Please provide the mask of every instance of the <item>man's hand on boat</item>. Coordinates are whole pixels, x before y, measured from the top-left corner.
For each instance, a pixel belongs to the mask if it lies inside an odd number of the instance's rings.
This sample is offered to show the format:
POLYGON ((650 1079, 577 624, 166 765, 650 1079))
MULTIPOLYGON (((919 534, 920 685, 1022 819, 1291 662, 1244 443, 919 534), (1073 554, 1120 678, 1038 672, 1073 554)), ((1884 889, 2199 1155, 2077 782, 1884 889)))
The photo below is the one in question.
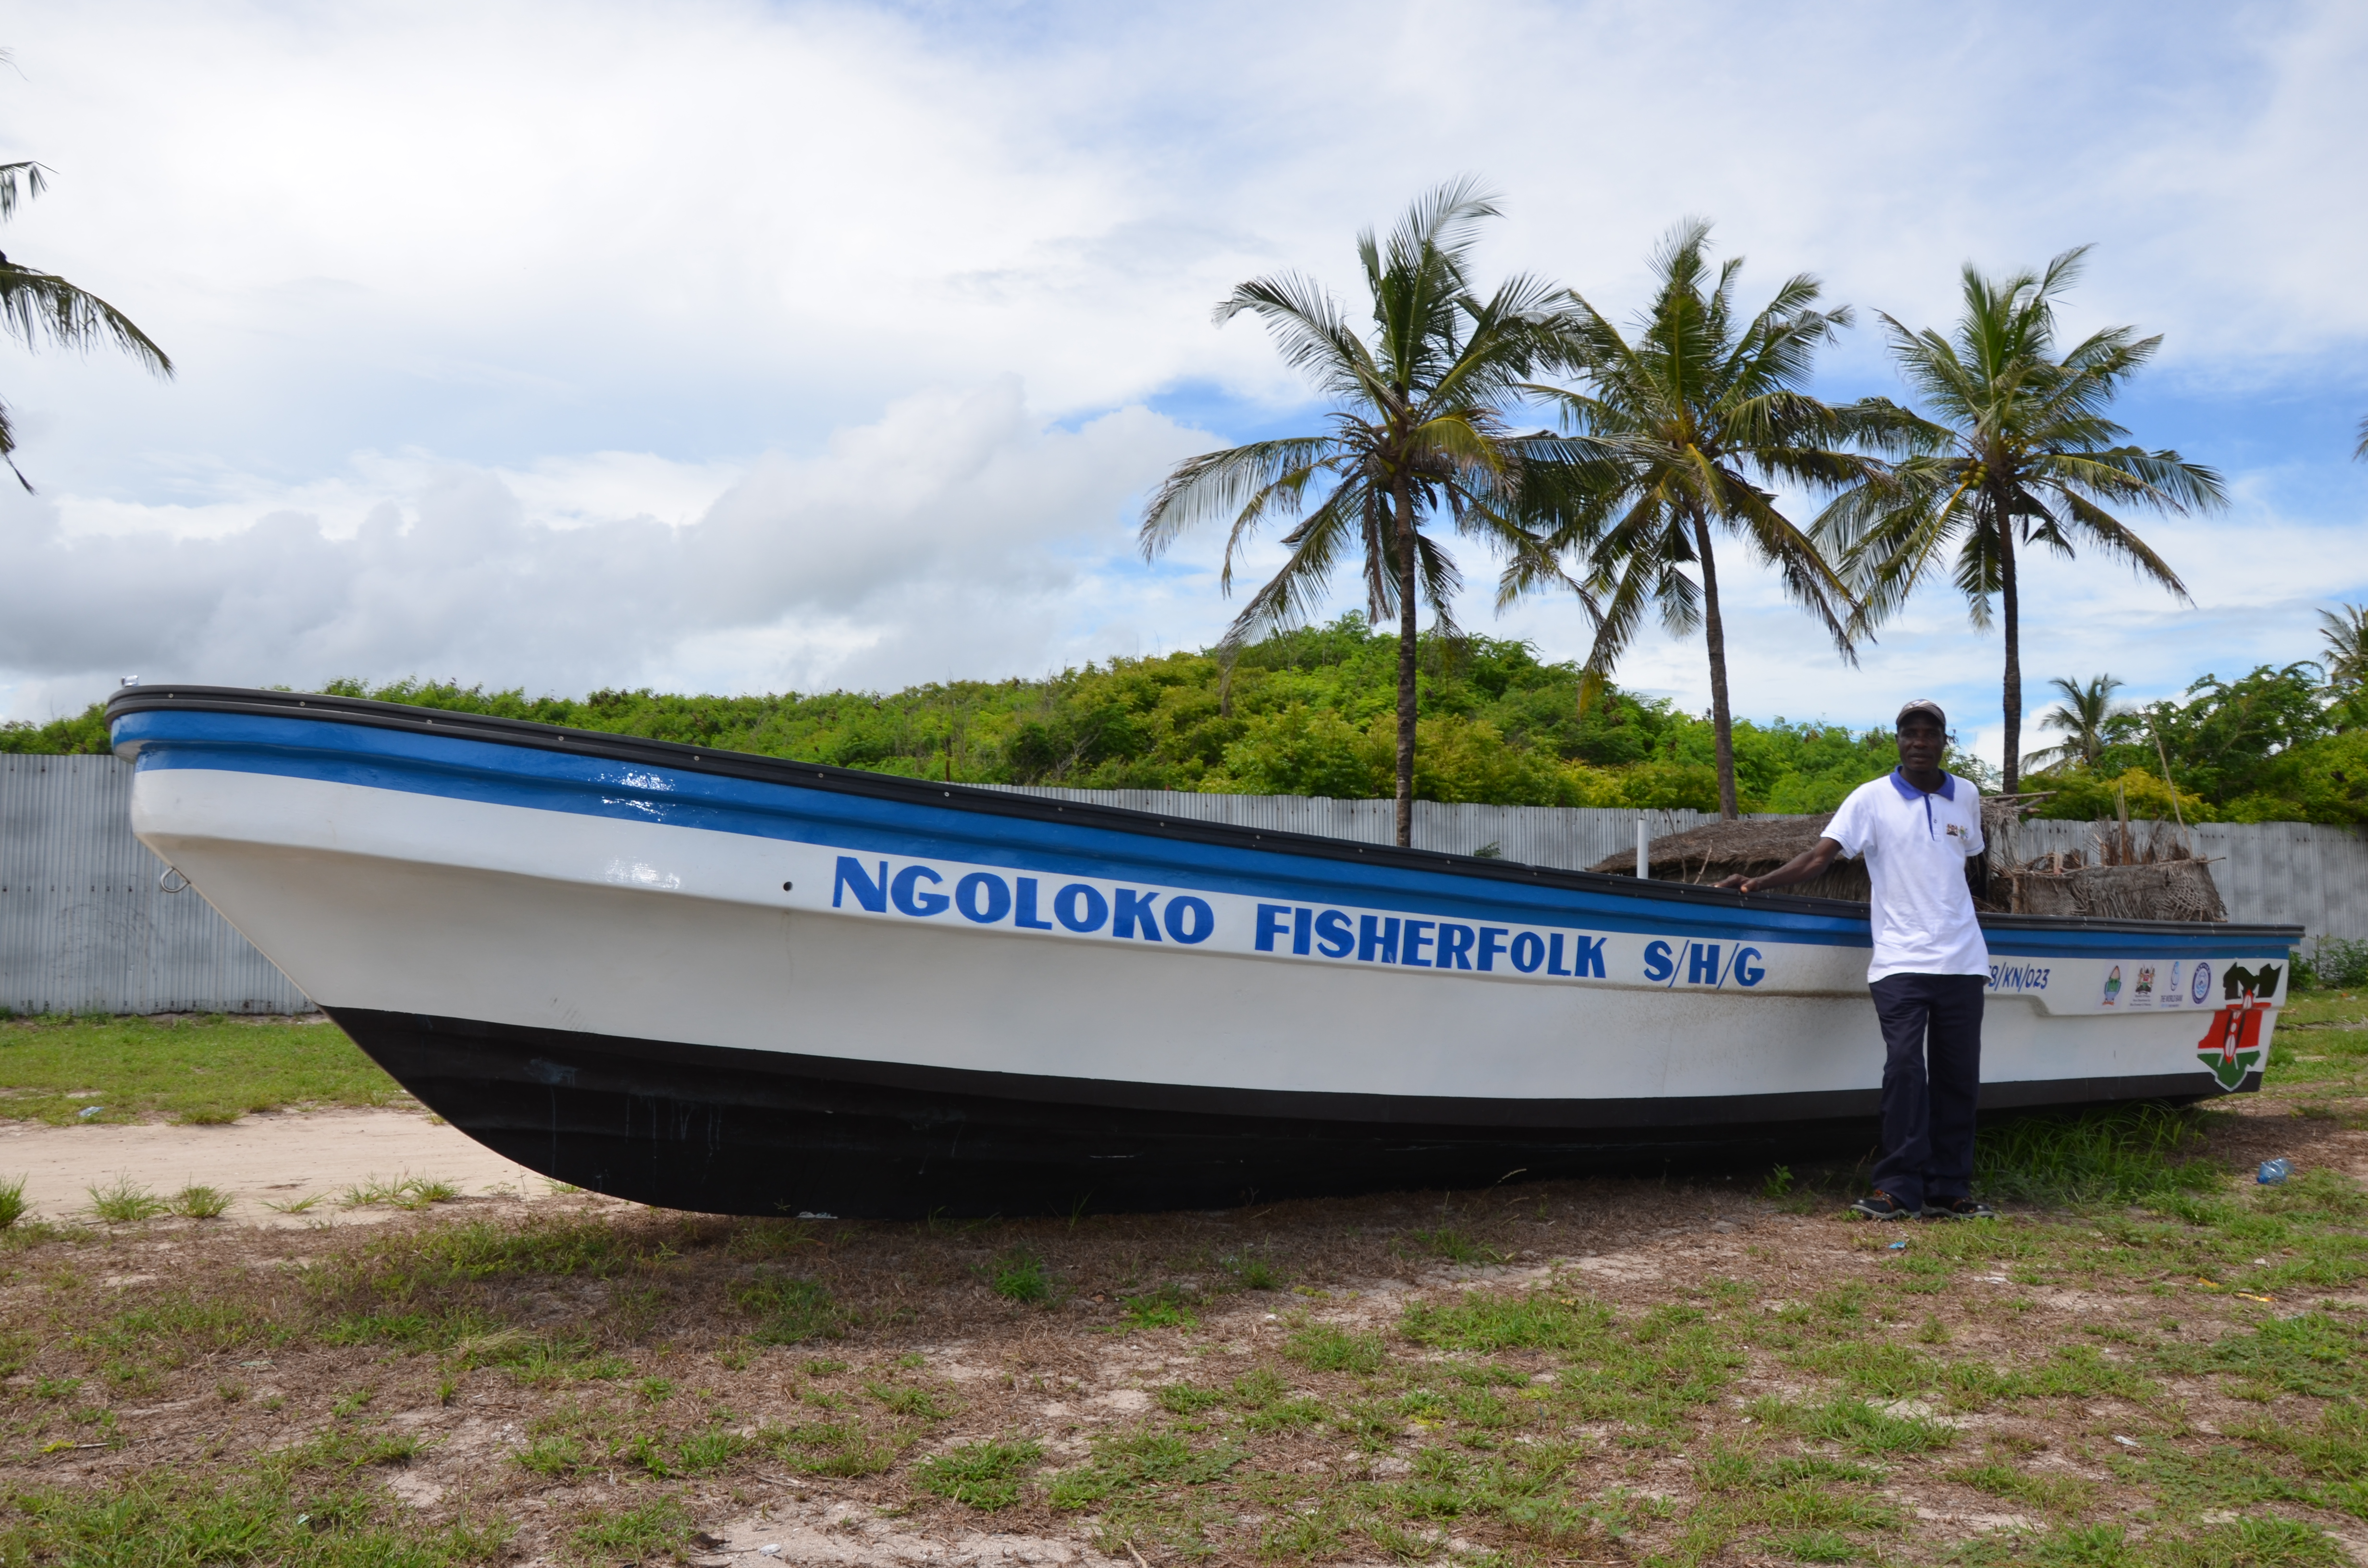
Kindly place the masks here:
POLYGON ((1820 837, 1816 844, 1774 870, 1756 877, 1733 874, 1715 885, 1721 888, 1747 893, 1808 881, 1821 875, 1840 854, 1841 846, 1833 838, 1820 837))

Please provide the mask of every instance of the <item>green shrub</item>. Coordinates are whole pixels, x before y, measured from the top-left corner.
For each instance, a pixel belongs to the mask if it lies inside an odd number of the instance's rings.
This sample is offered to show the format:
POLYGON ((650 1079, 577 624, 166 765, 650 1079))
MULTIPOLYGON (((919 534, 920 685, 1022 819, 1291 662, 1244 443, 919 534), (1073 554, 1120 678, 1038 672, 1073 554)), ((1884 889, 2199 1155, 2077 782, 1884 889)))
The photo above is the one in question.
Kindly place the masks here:
POLYGON ((2321 936, 2306 957, 2300 949, 2294 952, 2293 983, 2296 988, 2346 990, 2368 987, 2368 939, 2351 940, 2321 936))

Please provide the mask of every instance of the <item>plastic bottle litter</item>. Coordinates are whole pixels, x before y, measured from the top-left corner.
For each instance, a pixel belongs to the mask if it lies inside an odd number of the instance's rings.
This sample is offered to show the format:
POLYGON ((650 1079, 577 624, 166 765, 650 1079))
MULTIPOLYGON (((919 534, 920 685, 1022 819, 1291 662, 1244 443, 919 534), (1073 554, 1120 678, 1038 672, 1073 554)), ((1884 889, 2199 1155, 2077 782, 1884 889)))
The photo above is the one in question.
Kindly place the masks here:
POLYGON ((87 1120, 93 1119, 103 1114, 105 1108, 101 1106, 89 1106, 83 1108, 79 1113, 79 1119, 87 1120))
POLYGON ((2290 1160, 2284 1157, 2278 1157, 2262 1163, 2257 1175, 2257 1185, 2277 1185, 2285 1182, 2293 1172, 2290 1160))

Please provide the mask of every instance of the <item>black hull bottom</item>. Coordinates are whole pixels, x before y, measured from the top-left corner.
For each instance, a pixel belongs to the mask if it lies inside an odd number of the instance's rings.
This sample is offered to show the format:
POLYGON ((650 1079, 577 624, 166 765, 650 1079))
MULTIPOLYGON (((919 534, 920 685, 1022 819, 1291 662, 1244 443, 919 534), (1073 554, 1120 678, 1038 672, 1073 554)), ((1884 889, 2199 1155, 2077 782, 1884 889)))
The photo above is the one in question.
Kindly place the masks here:
MULTIPOLYGON (((1504 1101, 1227 1090, 898 1066, 336 1007, 331 1015, 374 1060, 433 1110, 494 1151, 557 1180, 655 1206, 717 1213, 900 1218, 1155 1210, 1374 1191, 1488 1186, 1507 1178, 1662 1173, 1671 1161, 1732 1166, 1866 1149, 1873 1139, 1874 1091, 1688 1099, 1504 1101)), ((2156 1077, 1988 1085, 1982 1102, 1992 1110, 2157 1098, 2193 1100, 2217 1090, 2193 1072, 2156 1077)))

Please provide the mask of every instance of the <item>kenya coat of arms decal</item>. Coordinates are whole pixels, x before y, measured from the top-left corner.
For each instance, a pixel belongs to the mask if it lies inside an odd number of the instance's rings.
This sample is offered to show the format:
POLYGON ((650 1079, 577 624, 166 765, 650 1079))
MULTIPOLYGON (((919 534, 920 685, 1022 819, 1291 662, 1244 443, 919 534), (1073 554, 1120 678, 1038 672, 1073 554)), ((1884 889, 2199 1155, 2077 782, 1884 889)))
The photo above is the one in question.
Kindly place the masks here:
POLYGON ((2198 1048, 2201 1062, 2226 1090, 2240 1089, 2248 1074, 2260 1067, 2265 1054, 2261 1038, 2281 974, 2276 965, 2265 965, 2257 971, 2231 965, 2224 983, 2224 1006, 2214 1014, 2198 1048))

